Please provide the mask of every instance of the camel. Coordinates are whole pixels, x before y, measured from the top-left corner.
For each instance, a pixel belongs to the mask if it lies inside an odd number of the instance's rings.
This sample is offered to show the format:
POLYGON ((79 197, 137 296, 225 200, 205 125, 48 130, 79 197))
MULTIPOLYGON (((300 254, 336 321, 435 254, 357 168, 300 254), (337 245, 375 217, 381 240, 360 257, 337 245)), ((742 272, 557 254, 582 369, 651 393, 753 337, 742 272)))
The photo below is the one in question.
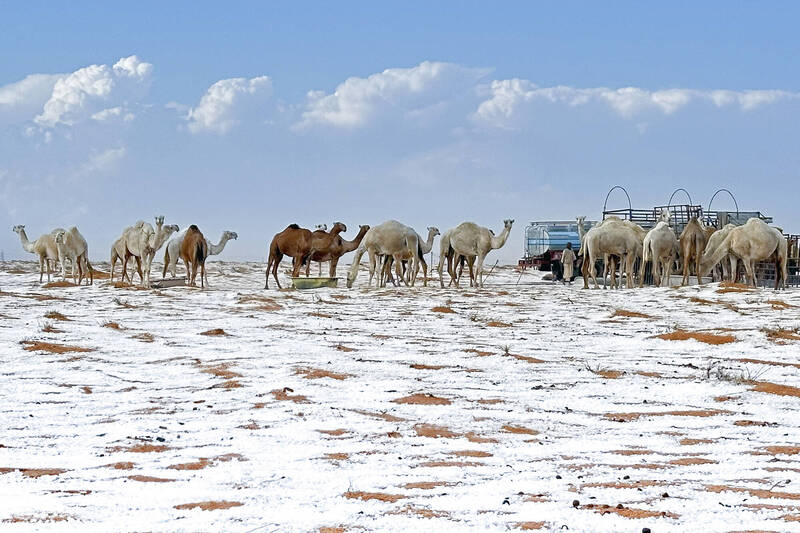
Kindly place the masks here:
MULTIPOLYGON (((367 286, 371 286, 372 280, 379 265, 379 257, 383 256, 408 253, 411 261, 409 267, 415 271, 419 260, 419 239, 417 233, 411 228, 395 220, 389 220, 368 230, 356 251, 355 256, 347 276, 347 287, 351 288, 358 274, 359 264, 364 253, 369 253, 370 275, 367 286)), ((416 280, 416 272, 414 272, 410 283, 413 287, 416 280)), ((379 273, 378 285, 380 285, 380 271, 379 273)))
POLYGON ((326 249, 317 251, 313 254, 312 261, 318 261, 320 265, 320 269, 323 262, 329 262, 329 276, 332 278, 336 277, 336 272, 339 259, 345 254, 357 249, 370 227, 369 225, 359 225, 359 232, 354 239, 350 241, 343 239, 341 235, 336 235, 331 244, 326 249))
MULTIPOLYGON (((117 260, 124 261, 126 253, 125 238, 127 232, 137 228, 142 228, 146 223, 143 221, 138 221, 135 224, 124 229, 122 235, 112 244, 110 256, 110 276, 109 281, 113 283, 115 265, 117 260)), ((137 256, 136 260, 138 272, 142 278, 141 263, 137 256)), ((123 268, 121 280, 124 283, 127 276, 127 269, 123 268)), ((132 283, 132 276, 128 278, 132 283)))
MULTIPOLYGON (((411 277, 410 269, 406 268, 407 262, 411 259, 408 253, 401 255, 397 254, 393 256, 386 256, 382 271, 382 278, 385 277, 394 282, 391 276, 391 267, 393 262, 397 260, 396 267, 396 272, 399 278, 403 280, 407 286, 411 277)), ((430 252, 433 246, 433 242, 436 236, 441 235, 437 227, 428 227, 428 237, 424 242, 418 233, 417 237, 419 244, 419 261, 417 265, 417 271, 414 275, 418 274, 420 265, 423 271, 423 285, 427 287, 427 264, 424 259, 424 255, 430 252)), ((381 281, 384 285, 386 281, 381 281)))
MULTIPOLYGON (((716 250, 724 240, 732 229, 736 227, 734 224, 729 223, 722 228, 713 232, 708 238, 706 246, 706 250, 716 250)), ((731 273, 730 268, 731 260, 736 260, 727 255, 719 264, 712 268, 713 272, 712 274, 719 274, 716 267, 721 265, 721 275, 719 275, 720 281, 724 280, 733 281, 738 277, 735 273, 731 273)))
POLYGON ((164 216, 156 216, 155 220, 157 229, 155 231, 149 223, 139 222, 125 230, 122 237, 125 248, 123 260, 123 274, 127 269, 127 263, 130 257, 134 257, 139 268, 141 286, 149 286, 151 265, 156 253, 170 236, 179 230, 178 225, 164 225, 164 216), (142 275, 142 264, 144 274, 142 275))
POLYGON ((66 231, 58 231, 55 237, 55 240, 62 272, 62 279, 66 279, 66 259, 70 260, 72 267, 72 275, 73 281, 80 285, 84 277, 84 267, 87 273, 87 284, 93 284, 93 269, 88 259, 88 244, 77 228, 73 226, 66 231), (77 266, 78 273, 77 279, 75 271, 77 266))
POLYGON ((608 270, 610 255, 617 255, 625 265, 627 280, 626 286, 630 289, 633 285, 633 265, 636 259, 643 249, 643 241, 646 234, 643 228, 634 223, 611 216, 596 225, 585 234, 581 247, 580 253, 584 258, 584 263, 582 269, 584 277, 584 288, 588 288, 588 276, 594 281, 595 289, 599 288, 596 278, 595 265, 597 259, 602 253, 605 262, 604 271, 608 270))
POLYGON ((180 250, 180 257, 184 261, 190 286, 196 286, 196 278, 199 265, 201 272, 201 288, 205 288, 205 268, 204 263, 208 255, 208 244, 202 233, 196 225, 192 224, 187 230, 181 243, 180 250))
MULTIPOLYGON (((450 245, 453 250, 453 255, 457 264, 463 255, 470 267, 470 278, 471 286, 483 287, 483 265, 486 255, 493 249, 500 249, 506 242, 514 221, 512 218, 504 221, 504 227, 499 236, 495 236, 489 229, 470 222, 464 222, 452 230, 449 237, 450 245), (473 257, 477 262, 474 272, 470 261, 473 257)), ((451 277, 455 277, 454 272, 450 272, 451 277)), ((460 281, 456 278, 456 288, 460 281)))
POLYGON ((690 274, 690 264, 693 260, 695 264, 695 271, 698 284, 702 284, 702 277, 700 273, 699 265, 705 249, 708 237, 706 232, 707 228, 703 224, 697 217, 692 217, 683 230, 679 238, 680 248, 680 252, 683 263, 683 277, 681 285, 688 285, 690 274))
MULTIPOLYGON (((171 272, 173 279, 177 274, 177 265, 180 253, 181 245, 186 234, 185 230, 169 240, 165 248, 164 263, 162 275, 165 279, 167 271, 171 272)), ((238 233, 226 230, 222 234, 217 245, 214 244, 206 239, 208 250, 207 256, 219 255, 224 249, 228 241, 238 239, 238 233)), ((208 286, 207 276, 204 280, 206 286, 208 286)))
MULTIPOLYGON (((315 225, 315 228, 313 233, 319 230, 326 232, 328 231, 328 228, 326 223, 321 223, 323 224, 319 224, 315 225)), ((320 276, 321 278, 322 265, 324 261, 320 261, 319 263, 318 261, 318 276, 320 276)))
POLYGON ((708 248, 698 263, 698 276, 706 274, 728 254, 731 258, 731 272, 736 272, 739 258, 744 263, 748 285, 757 286, 755 267, 756 262, 774 258, 776 262, 776 271, 775 290, 779 289, 781 284, 785 290, 787 278, 788 242, 780 231, 769 226, 758 218, 750 218, 744 225, 732 228, 715 249, 708 248))
POLYGON ((55 228, 51 233, 42 235, 34 241, 29 241, 25 229, 25 225, 17 225, 11 229, 19 235, 23 250, 38 255, 40 270, 40 283, 42 282, 45 268, 47 272, 48 284, 51 280, 51 263, 54 270, 56 262, 59 258, 58 251, 55 240, 55 236, 58 232, 65 231, 63 228, 55 228))
POLYGON ((281 232, 275 235, 272 240, 269 247, 269 255, 266 273, 265 289, 268 289, 268 284, 270 269, 280 290, 281 286, 277 274, 278 267, 284 255, 287 255, 293 258, 293 264, 292 277, 298 277, 300 272, 301 267, 311 256, 315 252, 312 246, 313 238, 312 232, 295 224, 291 224, 281 232))
POLYGON ((646 262, 652 260, 653 265, 652 269, 654 284, 659 287, 663 284, 661 275, 663 270, 666 285, 669 286, 671 270, 679 245, 673 229, 669 226, 670 214, 669 210, 662 210, 662 215, 655 227, 650 230, 644 237, 642 259, 640 269, 640 276, 639 287, 643 287, 646 262))
POLYGON ((330 249, 338 244, 337 239, 339 234, 347 231, 346 225, 341 222, 335 222, 330 232, 322 229, 318 229, 312 232, 312 246, 315 251, 309 258, 306 264, 306 277, 309 277, 310 265, 312 261, 319 262, 319 272, 321 277, 321 272, 322 262, 330 261, 330 249))

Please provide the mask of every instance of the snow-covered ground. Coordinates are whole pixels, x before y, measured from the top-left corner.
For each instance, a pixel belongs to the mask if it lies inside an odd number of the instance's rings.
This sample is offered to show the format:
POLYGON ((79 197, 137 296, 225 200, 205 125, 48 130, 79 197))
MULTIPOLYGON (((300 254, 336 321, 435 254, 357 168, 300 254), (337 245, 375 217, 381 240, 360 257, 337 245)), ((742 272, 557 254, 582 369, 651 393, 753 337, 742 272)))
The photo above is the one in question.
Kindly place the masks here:
POLYGON ((0 529, 7 531, 499 531, 521 529, 597 531, 800 531, 800 339, 800 291, 721 289, 719 285, 608 291, 543 282, 539 271, 520 274, 511 267, 495 269, 483 290, 429 287, 368 289, 362 272, 354 289, 263 290, 264 264, 216 263, 210 269, 211 290, 179 288, 156 291, 116 288, 99 279, 92 287, 42 288, 34 263, 6 263, 0 273, 0 421, 0 529), (226 335, 202 335, 219 327, 226 335))

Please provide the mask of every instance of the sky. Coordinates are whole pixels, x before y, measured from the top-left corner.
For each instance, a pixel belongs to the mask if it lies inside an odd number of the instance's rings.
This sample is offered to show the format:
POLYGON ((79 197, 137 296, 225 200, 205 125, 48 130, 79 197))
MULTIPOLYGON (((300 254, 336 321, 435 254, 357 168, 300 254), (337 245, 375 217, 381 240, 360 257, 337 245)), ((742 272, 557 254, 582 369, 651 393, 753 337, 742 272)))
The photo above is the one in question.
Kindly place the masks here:
MULTIPOLYGON (((510 263, 522 255, 524 226, 534 220, 600 218, 606 193, 615 185, 625 186, 636 209, 664 205, 677 187, 688 189, 694 203, 707 207, 711 195, 721 187, 732 190, 742 210, 763 211, 785 230, 800 234, 800 132, 800 43, 796 29, 800 4, 789 2, 611 2, 290 2, 205 2, 67 3, 3 1, 0 22, 0 224, 0 248, 6 258, 31 258, 10 228, 23 223, 31 240, 55 227, 78 226, 89 243, 90 257, 107 260, 112 243, 128 225, 160 215, 183 228, 194 222, 215 243, 224 229, 239 233, 220 258, 235 260, 265 260, 270 238, 292 222, 308 227, 342 220, 348 227, 345 238, 354 238, 359 226, 397 218, 425 236, 428 225, 444 230, 468 219, 499 232, 506 217, 516 220, 508 242, 493 258, 510 263)), ((734 209, 729 197, 718 195, 713 209, 734 209)), ((609 208, 628 207, 623 194, 609 197, 609 208)))

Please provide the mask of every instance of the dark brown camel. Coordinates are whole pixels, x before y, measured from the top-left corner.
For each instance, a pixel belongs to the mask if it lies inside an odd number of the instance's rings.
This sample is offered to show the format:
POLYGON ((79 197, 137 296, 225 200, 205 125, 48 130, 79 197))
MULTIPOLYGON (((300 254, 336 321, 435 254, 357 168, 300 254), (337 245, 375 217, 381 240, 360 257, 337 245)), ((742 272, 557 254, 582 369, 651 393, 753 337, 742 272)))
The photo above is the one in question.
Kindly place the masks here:
POLYGON ((308 259, 311 255, 313 249, 312 244, 313 238, 311 230, 299 227, 297 224, 291 224, 284 230, 274 236, 270 244, 269 251, 269 256, 266 274, 265 290, 268 288, 268 279, 271 270, 279 289, 281 288, 277 275, 278 267, 284 255, 289 256, 293 258, 293 264, 292 277, 298 277, 300 272, 301 267, 308 259))
POLYGON ((330 261, 330 269, 329 274, 331 278, 336 277, 336 272, 338 261, 344 254, 351 252, 357 249, 370 227, 369 225, 361 225, 358 233, 354 239, 350 241, 343 239, 341 235, 337 235, 330 246, 326 249, 321 249, 313 254, 312 260, 321 262, 330 261))
POLYGON ((186 232, 180 248, 180 258, 184 261, 191 286, 196 286, 196 278, 199 265, 201 272, 201 287, 204 287, 205 269, 204 264, 208 254, 208 245, 205 238, 196 225, 190 225, 186 232))
POLYGON ((335 244, 336 240, 340 233, 347 231, 346 225, 341 222, 335 222, 330 232, 321 229, 315 230, 312 234, 312 246, 315 251, 309 258, 306 264, 306 277, 310 276, 309 275, 311 261, 322 262, 330 260, 329 253, 331 249, 335 244))

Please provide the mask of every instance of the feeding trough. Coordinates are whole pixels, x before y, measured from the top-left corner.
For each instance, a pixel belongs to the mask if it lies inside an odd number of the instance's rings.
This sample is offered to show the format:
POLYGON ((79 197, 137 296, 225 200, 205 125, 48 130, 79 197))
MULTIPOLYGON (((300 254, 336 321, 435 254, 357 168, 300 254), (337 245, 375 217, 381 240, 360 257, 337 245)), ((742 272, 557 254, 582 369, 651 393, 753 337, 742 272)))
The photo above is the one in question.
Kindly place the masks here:
POLYGON ((175 277, 177 278, 161 279, 154 280, 150 282, 150 287, 154 289, 159 289, 186 285, 186 277, 175 277))
POLYGON ((293 287, 300 290, 307 289, 311 289, 327 287, 337 287, 338 283, 338 277, 292 277, 292 283, 293 287))

